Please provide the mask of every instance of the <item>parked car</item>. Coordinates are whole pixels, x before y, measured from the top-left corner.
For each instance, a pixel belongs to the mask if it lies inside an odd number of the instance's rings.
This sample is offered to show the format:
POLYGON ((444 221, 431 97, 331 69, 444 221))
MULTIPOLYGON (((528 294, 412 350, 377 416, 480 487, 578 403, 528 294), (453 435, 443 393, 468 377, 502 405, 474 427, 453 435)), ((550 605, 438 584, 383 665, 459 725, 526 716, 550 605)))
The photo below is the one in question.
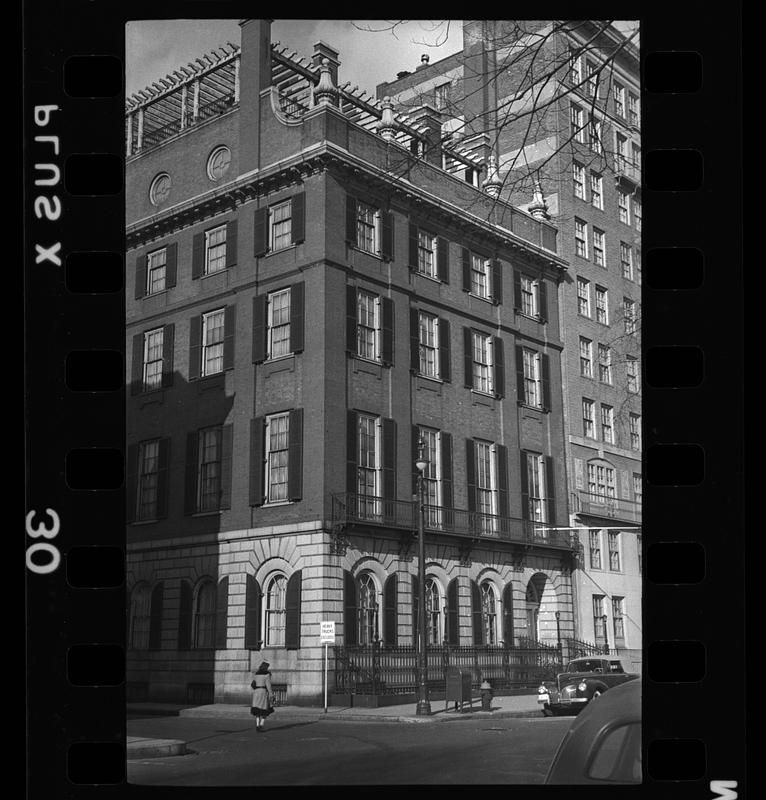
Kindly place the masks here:
POLYGON ((543 682, 538 689, 538 702, 544 715, 548 716, 569 713, 577 714, 590 701, 613 687, 639 677, 636 673, 627 673, 620 658, 608 656, 592 656, 575 659, 569 662, 566 671, 558 674, 555 682, 543 682))
POLYGON ((639 677, 612 689, 596 702, 588 704, 571 724, 559 746, 546 776, 545 784, 591 784, 595 785, 640 783, 642 778, 641 733, 641 693, 642 683, 639 677))

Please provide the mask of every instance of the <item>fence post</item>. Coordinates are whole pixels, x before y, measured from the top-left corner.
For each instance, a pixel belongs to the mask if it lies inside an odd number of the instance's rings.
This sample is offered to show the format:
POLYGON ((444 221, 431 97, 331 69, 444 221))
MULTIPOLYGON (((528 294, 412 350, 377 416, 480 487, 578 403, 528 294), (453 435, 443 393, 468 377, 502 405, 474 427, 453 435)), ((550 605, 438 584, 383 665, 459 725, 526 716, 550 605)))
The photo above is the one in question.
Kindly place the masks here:
POLYGON ((372 642, 372 688, 373 694, 378 694, 379 666, 379 661, 380 643, 377 637, 372 642))

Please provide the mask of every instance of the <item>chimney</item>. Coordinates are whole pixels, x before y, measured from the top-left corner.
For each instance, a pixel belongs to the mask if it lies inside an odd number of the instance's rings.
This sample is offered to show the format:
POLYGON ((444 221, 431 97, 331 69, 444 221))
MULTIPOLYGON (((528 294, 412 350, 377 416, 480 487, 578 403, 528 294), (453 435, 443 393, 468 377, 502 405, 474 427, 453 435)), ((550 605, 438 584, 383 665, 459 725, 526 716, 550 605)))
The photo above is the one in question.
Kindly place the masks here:
POLYGON ((442 117, 442 113, 429 104, 424 104, 412 111, 408 112, 408 116, 428 129, 425 137, 425 160, 440 167, 442 166, 441 131, 442 117))
POLYGON ((323 59, 327 59, 329 63, 330 75, 334 86, 338 86, 338 72, 340 64, 339 57, 339 52, 321 40, 314 44, 314 51, 312 55, 312 66, 316 68, 320 67, 323 59))
POLYGON ((245 19, 239 22, 241 30, 240 93, 239 127, 240 137, 239 170, 244 173, 260 166, 261 103, 259 94, 271 85, 271 20, 245 19))

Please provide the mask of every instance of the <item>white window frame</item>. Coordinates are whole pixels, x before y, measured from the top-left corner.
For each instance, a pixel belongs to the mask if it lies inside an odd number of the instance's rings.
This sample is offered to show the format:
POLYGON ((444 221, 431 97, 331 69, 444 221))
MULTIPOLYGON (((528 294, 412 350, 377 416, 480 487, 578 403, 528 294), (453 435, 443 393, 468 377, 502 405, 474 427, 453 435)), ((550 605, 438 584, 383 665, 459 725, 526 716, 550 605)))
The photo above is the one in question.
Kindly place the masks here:
POLYGON ((274 504, 288 503, 290 415, 288 411, 266 416, 264 447, 265 451, 264 486, 265 505, 274 504))
POLYGON ((598 98, 599 92, 598 78, 597 75, 600 65, 590 59, 586 59, 586 81, 584 87, 584 93, 590 97, 594 97, 598 98))
POLYGON ((228 147, 223 145, 214 149, 209 158, 207 168, 208 177, 213 181, 219 181, 228 171, 230 167, 231 157, 231 152, 228 147), (223 156, 228 156, 224 161, 223 156))
POLYGON ((380 209, 358 200, 356 204, 356 245, 358 249, 373 255, 379 255, 381 248, 381 216, 380 209))
POLYGON ((418 273, 430 278, 437 278, 437 239, 436 235, 426 230, 418 229, 417 233, 418 239, 418 273))
POLYGON ((582 55, 575 55, 576 51, 571 48, 569 50, 569 60, 568 77, 569 81, 572 85, 577 86, 582 82, 582 55))
POLYGON ((632 450, 641 451, 642 447, 641 434, 641 415, 630 413, 629 418, 630 444, 632 450))
POLYGON ((598 343, 598 350, 599 372, 599 382, 610 385, 612 384, 612 370, 611 349, 608 344, 598 343))
POLYGON ((381 619, 379 598, 381 593, 376 577, 370 570, 364 570, 355 579, 357 591, 357 642, 361 645, 370 645, 381 638, 381 631, 380 627, 381 619))
POLYGON ((226 238, 227 230, 227 225, 223 224, 205 231, 205 248, 204 271, 204 275, 214 274, 222 271, 226 269, 227 240, 226 238), (222 240, 218 241, 212 241, 221 236, 222 234, 222 240))
POLYGON ((419 375, 440 380, 439 345, 439 320, 437 316, 424 311, 418 311, 418 320, 419 362, 419 375))
POLYGON ((616 115, 624 119, 626 115, 625 88, 621 83, 614 81, 613 83, 614 97, 614 109, 616 115))
POLYGON ((381 446, 382 442, 381 417, 359 412, 357 426, 357 463, 358 467, 357 492, 359 499, 359 511, 361 516, 370 517, 376 517, 380 515, 380 498, 382 494, 382 457, 381 446), (365 449, 366 442, 371 442, 372 448, 365 449))
POLYGON ((634 502, 641 504, 642 502, 643 491, 642 474, 633 472, 632 475, 632 486, 634 502))
POLYGON ((526 452, 528 489, 529 517, 533 521, 543 523, 547 522, 547 493, 545 459, 541 454, 526 452))
POLYGON ((588 438, 595 439, 595 402, 587 398, 582 398, 583 437, 588 438))
POLYGON ((538 408, 542 406, 542 394, 540 364, 540 353, 534 350, 522 346, 522 354, 524 385, 524 405, 538 408))
POLYGON ((604 618, 604 595, 592 595, 592 606, 594 626, 594 640, 597 642, 605 640, 606 636, 606 632, 604 618))
POLYGON ((587 279, 582 278, 578 276, 576 280, 578 304, 578 315, 588 318, 591 318, 592 314, 591 310, 590 283, 587 279))
POLYGON ((573 161, 573 178, 574 196, 582 200, 586 200, 585 177, 585 170, 583 166, 578 163, 573 161))
POLYGON ((626 376, 627 390, 632 393, 639 393, 639 379, 638 358, 628 355, 626 358, 626 376))
POLYGON ((602 530, 597 528, 590 528, 588 533, 589 537, 589 559, 590 569, 600 570, 603 568, 602 551, 602 530))
POLYGON ((608 291, 607 288, 596 285, 595 290, 596 321, 601 324, 609 325, 608 291))
POLYGON ((603 176, 591 170, 590 172, 591 205, 599 210, 603 210, 604 206, 603 197, 603 176))
POLYGON ((620 260, 622 272, 622 277, 627 280, 634 281, 634 272, 632 252, 632 247, 628 244, 621 241, 620 244, 620 260))
POLYGON ((603 122, 595 117, 595 115, 591 114, 589 119, 588 132, 588 145, 590 150, 598 154, 601 154, 603 150, 603 122))
POLYGON ((601 439, 606 443, 615 444, 614 417, 614 409, 612 406, 602 403, 600 408, 601 428, 601 439))
POLYGON ((449 107, 451 100, 451 81, 446 82, 435 86, 434 93, 434 100, 436 109, 441 111, 449 107))
POLYGON ((377 362, 381 362, 381 300, 380 296, 358 288, 357 293, 357 357, 367 360, 377 362), (368 324, 372 316, 372 326, 368 324))
POLYGON ((470 255, 470 294, 485 300, 489 300, 492 296, 494 288, 491 283, 492 276, 489 259, 471 252, 470 255))
POLYGON ((640 125, 641 114, 640 109, 640 100, 639 96, 628 90, 628 101, 627 105, 628 113, 628 120, 629 124, 639 127, 640 125))
POLYGON ((197 486, 197 502, 196 507, 199 512, 216 511, 220 510, 222 471, 222 451, 223 439, 221 426, 212 426, 198 431, 197 486))
POLYGON ((627 297, 623 297, 624 330, 626 334, 632 334, 636 332, 636 302, 627 297))
POLYGON ((581 143, 585 143, 585 137, 584 110, 578 103, 570 103, 570 137, 575 141, 581 143))
POLYGON ((268 207, 269 252, 284 250, 292 246, 292 197, 268 207))
POLYGON ((618 171, 625 170, 628 160, 627 146, 628 144, 628 138, 619 132, 615 132, 616 144, 615 150, 616 154, 616 164, 618 171))
POLYGON ((588 463, 588 479, 589 493, 591 496, 600 498, 605 502, 614 500, 616 497, 615 482, 615 469, 605 464, 593 463, 588 463))
POLYGON ((621 571, 620 531, 607 531, 607 543, 609 570, 618 572, 621 571))
POLYGON ((146 295, 151 295, 158 294, 166 290, 167 278, 166 268, 167 266, 167 247, 163 247, 147 254, 146 288, 146 295))
POLYGON ((592 230, 593 238, 593 260, 595 265, 603 267, 607 266, 606 262, 605 245, 605 232, 602 230, 593 226, 592 230))
POLYGON ((284 647, 286 641, 285 637, 286 627, 286 595, 288 579, 283 572, 274 572, 269 575, 264 583, 262 616, 263 646, 268 647, 284 647))
POLYGON ((588 223, 585 221, 575 217, 574 222, 575 255, 588 260, 588 223))
POLYGON ((618 196, 618 212, 619 220, 625 224, 630 226, 630 217, 629 194, 619 189, 617 190, 618 196))
POLYGON ((429 507, 425 509, 426 524, 431 528, 441 527, 441 508, 443 504, 442 485, 442 470, 441 431, 419 425, 419 438, 425 445, 424 455, 428 462, 423 474, 424 504, 429 507))
POLYGON ((144 332, 143 341, 142 382, 142 391, 150 391, 162 388, 162 376, 164 341, 164 326, 144 332))
POLYGON ((592 340, 580 335, 579 340, 580 362, 580 375, 584 377, 593 378, 593 361, 592 340))
POLYGON ((427 617, 426 622, 426 640, 428 645, 438 645, 443 643, 443 603, 444 593, 440 583, 433 575, 427 575, 425 582, 425 604, 427 617))
POLYGON ((499 616, 498 612, 499 604, 499 599, 497 589, 492 581, 488 580, 484 580, 480 585, 481 615, 484 645, 496 645, 499 641, 500 636, 499 627, 499 616))
POLYGON ((210 579, 205 579, 198 585, 194 596, 193 613, 193 643, 194 649, 211 649, 215 647, 216 598, 217 588, 215 582, 210 579))
POLYGON ((521 300, 521 313, 525 316, 536 318, 539 313, 539 282, 521 273, 520 278, 521 300))
POLYGON ((478 524, 484 532, 494 531, 498 504, 498 494, 496 452, 496 448, 494 444, 486 441, 474 440, 475 444, 476 474, 476 510, 479 515, 478 524))
POLYGON ((613 596, 611 602, 612 606, 613 628, 613 635, 616 645, 619 640, 624 646, 625 640, 625 624, 624 626, 625 615, 624 610, 625 598, 620 596, 613 596))
POLYGON ((291 287, 269 293, 267 297, 267 359, 276 359, 293 354, 290 347, 291 325, 291 287), (281 307, 276 308, 277 304, 281 307))
POLYGON ((160 439, 153 439, 139 443, 137 484, 138 488, 136 502, 136 517, 137 521, 153 520, 157 518, 159 503, 159 457, 160 439))
POLYGON ((202 351, 201 368, 201 376, 207 376, 223 372, 225 329, 225 308, 221 308, 202 314, 202 334, 201 347, 202 351), (220 325, 211 325, 212 321, 216 321, 220 320, 220 325), (216 367, 220 362, 220 368, 216 367))
POLYGON ((491 335, 472 330, 473 390, 485 394, 492 394, 494 390, 494 378, 493 345, 491 335))
POLYGON ((642 229, 642 204, 640 200, 634 196, 632 200, 632 205, 633 217, 635 225, 636 230, 640 232, 642 229))

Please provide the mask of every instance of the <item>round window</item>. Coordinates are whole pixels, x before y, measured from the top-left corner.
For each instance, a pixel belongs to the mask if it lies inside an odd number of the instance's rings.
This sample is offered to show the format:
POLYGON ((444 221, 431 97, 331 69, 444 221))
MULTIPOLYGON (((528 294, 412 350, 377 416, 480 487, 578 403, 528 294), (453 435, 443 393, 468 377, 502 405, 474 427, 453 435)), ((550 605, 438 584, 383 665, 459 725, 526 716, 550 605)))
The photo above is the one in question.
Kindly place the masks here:
POLYGON ((161 173, 153 179, 150 189, 150 199, 153 205, 159 205, 166 201, 170 193, 171 185, 171 177, 166 173, 161 173))
POLYGON ((231 159, 231 151, 225 146, 220 146, 213 151, 208 161, 208 174, 211 180, 218 181, 225 175, 229 168, 231 159))

